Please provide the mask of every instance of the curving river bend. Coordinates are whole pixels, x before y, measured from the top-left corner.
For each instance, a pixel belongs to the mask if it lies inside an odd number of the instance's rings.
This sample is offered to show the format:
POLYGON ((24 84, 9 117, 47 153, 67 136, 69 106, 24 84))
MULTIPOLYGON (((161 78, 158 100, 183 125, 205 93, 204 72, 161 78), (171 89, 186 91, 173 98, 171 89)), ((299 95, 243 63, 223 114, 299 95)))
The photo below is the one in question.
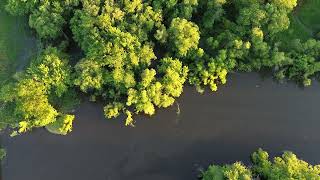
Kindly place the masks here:
POLYGON ((177 104, 168 109, 159 109, 154 117, 136 116, 137 123, 135 128, 124 127, 121 117, 116 120, 108 120, 104 119, 101 105, 85 102, 76 110, 76 119, 73 131, 70 135, 64 137, 50 134, 43 129, 37 130, 22 136, 10 138, 6 135, 2 135, 2 142, 8 153, 2 168, 3 180, 10 180, 117 180, 129 179, 134 180, 180 180, 196 179, 200 169, 206 167, 210 163, 230 163, 239 160, 249 164, 249 155, 260 147, 270 152, 270 156, 279 155, 284 150, 294 151, 301 158, 313 164, 320 163, 320 83, 315 83, 310 87, 302 89, 293 84, 278 84, 270 79, 262 80, 258 74, 252 73, 231 75, 226 86, 221 86, 217 93, 207 91, 202 95, 196 92, 193 87, 186 87, 182 96, 178 101, 180 108, 180 114, 177 114, 177 104))

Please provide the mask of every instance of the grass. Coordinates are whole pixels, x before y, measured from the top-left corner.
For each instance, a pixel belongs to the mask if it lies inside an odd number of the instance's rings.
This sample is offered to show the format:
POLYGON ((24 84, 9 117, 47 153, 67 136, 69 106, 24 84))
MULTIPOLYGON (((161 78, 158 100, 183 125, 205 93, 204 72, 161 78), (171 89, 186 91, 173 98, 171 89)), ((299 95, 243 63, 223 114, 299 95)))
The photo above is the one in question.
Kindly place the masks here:
POLYGON ((27 28, 27 20, 23 17, 15 17, 8 14, 4 9, 5 1, 1 0, 0 5, 0 85, 2 85, 5 81, 9 80, 16 71, 18 65, 22 56, 25 51, 23 48, 27 46, 31 52, 32 46, 28 47, 30 44, 28 44, 26 40, 29 36, 27 28))
POLYGON ((311 38, 316 38, 316 34, 320 32, 320 19, 319 21, 320 13, 320 0, 298 0, 300 1, 298 6, 290 16, 290 25, 289 29, 282 33, 278 36, 278 39, 286 44, 291 42, 292 40, 296 39, 300 39, 303 41, 305 41, 311 38))
POLYGON ((298 7, 297 14, 297 18, 299 18, 302 23, 311 30, 314 34, 320 32, 320 23, 319 19, 320 15, 320 0, 305 0, 305 1, 304 5, 303 3, 300 9, 298 7))
POLYGON ((4 159, 6 157, 6 153, 5 149, 0 148, 0 161, 4 159))

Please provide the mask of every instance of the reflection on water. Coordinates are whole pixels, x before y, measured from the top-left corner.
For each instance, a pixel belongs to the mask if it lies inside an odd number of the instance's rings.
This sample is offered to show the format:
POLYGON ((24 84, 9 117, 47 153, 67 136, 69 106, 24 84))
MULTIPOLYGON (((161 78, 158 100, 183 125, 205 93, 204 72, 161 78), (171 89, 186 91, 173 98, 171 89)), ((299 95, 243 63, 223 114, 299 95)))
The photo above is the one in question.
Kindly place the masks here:
POLYGON ((176 115, 177 113, 176 120, 176 124, 179 124, 180 120, 180 113, 181 115, 180 105, 177 101, 176 104, 176 115))
POLYGON ((255 150, 260 147, 270 152, 271 156, 278 155, 284 150, 294 151, 299 157, 312 163, 320 163, 320 120, 319 116, 320 86, 316 84, 309 88, 301 89, 292 84, 277 84, 270 79, 262 81, 257 74, 236 74, 231 76, 227 85, 220 88, 217 93, 206 92, 202 95, 197 93, 193 87, 186 87, 182 97, 178 99, 179 103, 167 109, 160 109, 154 117, 140 116, 136 117, 136 128, 124 127, 123 119, 113 120, 104 119, 101 105, 85 102, 76 112, 77 119, 72 133, 65 137, 50 134, 43 130, 36 130, 29 134, 13 138, 2 136, 3 142, 8 151, 8 155, 3 168, 3 180, 19 180, 23 179, 32 180, 68 180, 72 179, 83 180, 121 180, 125 179, 138 180, 178 180, 195 179, 200 169, 213 162, 218 163, 230 163, 240 159, 248 163, 248 156, 255 150))

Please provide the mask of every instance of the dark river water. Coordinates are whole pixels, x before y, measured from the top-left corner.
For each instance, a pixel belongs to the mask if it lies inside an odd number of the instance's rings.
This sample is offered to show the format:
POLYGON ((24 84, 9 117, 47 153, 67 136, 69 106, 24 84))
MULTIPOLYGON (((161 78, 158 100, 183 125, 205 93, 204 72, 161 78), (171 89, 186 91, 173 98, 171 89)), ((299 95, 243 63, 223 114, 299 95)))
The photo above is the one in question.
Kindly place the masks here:
POLYGON ((181 180, 196 179, 200 169, 211 163, 230 163, 239 160, 249 164, 249 155, 260 147, 270 152, 271 156, 279 155, 284 150, 294 151, 301 158, 313 164, 320 163, 320 86, 316 83, 307 89, 302 89, 293 84, 278 84, 269 79, 263 80, 256 74, 234 74, 230 76, 228 84, 220 88, 217 93, 198 94, 193 87, 186 87, 182 96, 179 100, 181 114, 177 115, 177 104, 168 109, 161 109, 157 111, 156 115, 150 118, 143 116, 136 117, 137 122, 135 128, 124 127, 122 119, 112 120, 104 119, 101 105, 88 102, 83 103, 76 111, 77 120, 75 122, 73 132, 66 137, 50 134, 43 129, 37 130, 25 135, 13 138, 2 134, 2 142, 8 154, 3 164, 2 173, 4 180, 122 180, 126 179, 135 180, 181 180))

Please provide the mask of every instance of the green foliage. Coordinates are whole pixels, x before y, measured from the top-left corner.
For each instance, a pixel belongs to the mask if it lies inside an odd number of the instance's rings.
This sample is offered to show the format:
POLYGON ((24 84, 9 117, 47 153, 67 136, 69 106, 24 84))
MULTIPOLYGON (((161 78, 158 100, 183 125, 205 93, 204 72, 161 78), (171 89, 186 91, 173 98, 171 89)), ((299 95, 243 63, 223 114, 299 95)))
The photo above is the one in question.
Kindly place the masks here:
POLYGON ((252 176, 251 171, 239 162, 237 162, 231 165, 226 165, 222 167, 221 166, 213 165, 209 166, 207 170, 208 171, 203 172, 202 175, 202 180, 226 180, 224 179, 233 180, 251 180, 252 178, 252 176))
POLYGON ((196 9, 198 5, 198 0, 147 0, 147 2, 149 2, 156 11, 162 11, 164 15, 168 21, 169 22, 174 18, 178 18, 176 17, 183 18, 188 19, 188 20, 192 18, 193 13, 196 9))
POLYGON ((124 109, 124 105, 122 103, 116 102, 112 102, 114 103, 111 103, 104 107, 104 112, 106 117, 109 118, 117 117, 120 113, 120 111, 124 109))
POLYGON ((71 83, 71 68, 68 64, 67 57, 63 54, 56 48, 49 47, 44 50, 44 52, 32 61, 30 66, 27 70, 27 73, 30 74, 33 80, 44 83, 49 93, 54 93, 59 97, 66 91, 68 87, 71 83))
POLYGON ((56 96, 57 98, 65 92, 70 84, 70 68, 67 64, 67 59, 60 58, 65 56, 55 48, 48 47, 47 49, 42 52, 40 56, 33 60, 30 67, 26 71, 16 82, 8 84, 2 87, 0 93, 1 95, 0 100, 3 104, 1 109, 2 119, 2 123, 6 124, 13 128, 18 128, 18 133, 23 133, 35 127, 42 127, 55 122, 59 112, 53 107, 49 101, 49 96, 56 96))
POLYGON ((169 43, 172 47, 173 52, 174 52, 179 56, 186 56, 186 55, 190 49, 195 49, 197 48, 199 43, 200 35, 199 29, 197 25, 193 23, 186 20, 187 19, 174 18, 171 23, 170 27, 168 30, 169 39, 169 43))
MULTIPOLYGON (((56 0, 7 0, 6 10, 15 15, 24 15, 29 17, 29 24, 45 42, 43 52, 31 62, 30 67, 14 82, 2 87, 1 94, 0 116, 4 119, 3 128, 7 124, 23 132, 34 127, 41 127, 50 124, 55 127, 62 126, 65 115, 75 101, 71 101, 76 93, 70 88, 74 87, 87 94, 94 100, 101 100, 105 102, 104 113, 107 118, 114 118, 123 113, 127 115, 126 125, 134 126, 133 115, 139 113, 153 115, 157 108, 170 107, 181 94, 186 81, 195 86, 200 93, 207 87, 214 91, 218 90, 218 85, 226 83, 228 73, 234 71, 258 71, 262 69, 271 69, 279 80, 286 79, 293 80, 306 86, 311 84, 311 79, 319 73, 320 43, 314 39, 306 41, 280 42, 279 35, 289 29, 291 13, 298 4, 297 0, 179 0, 70 0, 66 1, 56 0), (63 50, 68 53, 74 43, 78 44, 84 55, 74 61, 74 66, 68 65, 68 56, 60 50, 47 45, 61 45, 63 50)), ((246 174, 241 169, 239 164, 234 164, 239 169, 230 171, 246 174)), ((71 131, 63 128, 63 132, 71 131)), ((236 175, 230 172, 230 177, 236 175)))
MULTIPOLYGON (((46 125, 55 121, 55 119, 58 114, 58 112, 49 104, 46 92, 46 88, 44 84, 34 80, 26 78, 26 79, 21 80, 9 88, 5 87, 2 93, 7 95, 0 100, 8 104, 3 109, 4 111, 8 110, 14 113, 10 115, 15 117, 13 118, 9 118, 9 120, 13 119, 17 119, 19 121, 17 125, 13 125, 13 127, 18 126, 19 128, 19 133, 25 132, 33 127, 41 127, 46 125), (6 108, 14 108, 13 110, 6 108), (9 106, 12 104, 16 106, 9 106)), ((5 118, 4 122, 8 121, 5 118)))
POLYGON ((1 161, 6 157, 6 153, 5 149, 1 148, 0 149, 0 161, 1 161))
POLYGON ((11 77, 15 72, 17 68, 21 67, 24 63, 28 63, 30 59, 24 59, 21 55, 21 51, 24 51, 25 55, 29 56, 35 54, 36 54, 35 44, 30 40, 31 36, 28 31, 25 27, 27 24, 24 17, 14 17, 7 13, 5 9, 6 0, 2 0, 4 1, 0 1, 0 86, 4 85, 7 82, 12 80, 11 77), (23 61, 21 65, 21 60, 23 61))
POLYGON ((277 77, 280 79, 287 77, 292 80, 299 81, 297 82, 302 82, 304 86, 308 86, 311 85, 311 76, 318 73, 320 70, 320 62, 318 61, 320 57, 320 41, 317 41, 313 39, 309 40, 304 43, 302 43, 298 40, 297 40, 293 42, 291 50, 285 55, 288 57, 282 57, 287 59, 284 61, 286 61, 285 66, 281 65, 279 66, 279 70, 277 71, 278 75, 277 77))
POLYGON ((161 64, 158 68, 159 75, 161 75, 161 78, 156 79, 156 71, 153 69, 147 69, 142 72, 141 77, 142 81, 134 88, 130 88, 128 91, 128 96, 126 104, 128 106, 133 106, 136 113, 143 112, 149 115, 153 115, 155 111, 155 106, 160 107, 166 107, 170 106, 174 103, 175 97, 179 97, 183 90, 183 85, 186 80, 188 70, 186 66, 183 66, 179 60, 170 58, 165 58, 161 60, 161 64))
POLYGON ((78 93, 76 92, 74 88, 68 88, 68 90, 61 95, 61 96, 57 98, 56 96, 49 96, 49 102, 60 111, 65 113, 72 112, 74 111, 76 107, 80 105, 81 101, 81 100, 78 93))
POLYGON ((29 1, 23 0, 7 0, 6 10, 14 15, 29 15, 29 25, 36 30, 40 37, 45 38, 55 38, 61 35, 63 27, 67 22, 67 17, 69 17, 71 13, 72 7, 77 6, 80 2, 77 0, 69 0, 65 1, 57 0, 27 0, 29 1))
POLYGON ((298 159, 296 155, 291 152, 284 152, 282 156, 274 158, 273 162, 270 162, 268 158, 269 158, 268 153, 260 149, 258 151, 252 154, 252 161, 254 165, 252 169, 255 174, 259 174, 262 177, 272 180, 277 180, 282 179, 280 180, 299 179, 320 179, 320 165, 313 166, 302 160, 298 159))
POLYGON ((223 50, 219 51, 216 57, 211 57, 208 55, 204 54, 203 50, 202 49, 198 49, 198 50, 192 52, 191 56, 190 54, 190 59, 194 59, 197 61, 191 61, 189 67, 190 71, 189 76, 189 80, 190 84, 194 84, 199 92, 203 92, 203 86, 207 86, 208 85, 212 91, 217 91, 218 83, 225 84, 226 82, 226 78, 228 71, 228 63, 233 63, 231 62, 227 62, 227 51, 223 50))
POLYGON ((269 157, 268 153, 260 149, 252 154, 251 158, 253 165, 252 167, 246 167, 242 164, 238 162, 231 165, 217 166, 219 165, 210 165, 206 171, 202 172, 201 176, 203 180, 222 180, 226 179, 231 180, 248 180, 253 179, 257 177, 261 179, 276 180, 291 180, 295 179, 299 180, 304 179, 320 179, 320 165, 313 166, 302 160, 298 159, 296 155, 291 152, 284 152, 282 156, 274 158, 273 162, 269 161, 269 157))
POLYGON ((46 128, 47 128, 49 132, 62 135, 68 135, 66 134, 72 131, 72 125, 75 117, 74 115, 62 114, 57 118, 55 122, 52 123, 47 125, 46 128))
POLYGON ((98 6, 93 2, 86 2, 83 10, 77 10, 71 21, 73 34, 75 35, 75 39, 86 53, 86 57, 79 61, 75 67, 76 73, 75 85, 79 86, 82 91, 92 93, 112 102, 104 107, 104 111, 107 118, 117 117, 122 112, 126 112, 127 116, 127 125, 132 124, 132 116, 127 109, 131 109, 136 113, 143 112, 150 115, 154 114, 155 110, 155 106, 160 107, 168 107, 174 102, 174 98, 179 97, 188 71, 186 67, 178 60, 167 58, 160 60, 160 65, 157 69, 151 68, 151 62, 157 58, 153 50, 154 46, 150 40, 155 34, 151 33, 161 30, 164 26, 160 12, 153 11, 152 7, 147 4, 140 1, 135 1, 131 3, 124 1, 125 2, 104 3, 104 6, 98 6), (101 11, 100 14, 88 7, 101 11))

